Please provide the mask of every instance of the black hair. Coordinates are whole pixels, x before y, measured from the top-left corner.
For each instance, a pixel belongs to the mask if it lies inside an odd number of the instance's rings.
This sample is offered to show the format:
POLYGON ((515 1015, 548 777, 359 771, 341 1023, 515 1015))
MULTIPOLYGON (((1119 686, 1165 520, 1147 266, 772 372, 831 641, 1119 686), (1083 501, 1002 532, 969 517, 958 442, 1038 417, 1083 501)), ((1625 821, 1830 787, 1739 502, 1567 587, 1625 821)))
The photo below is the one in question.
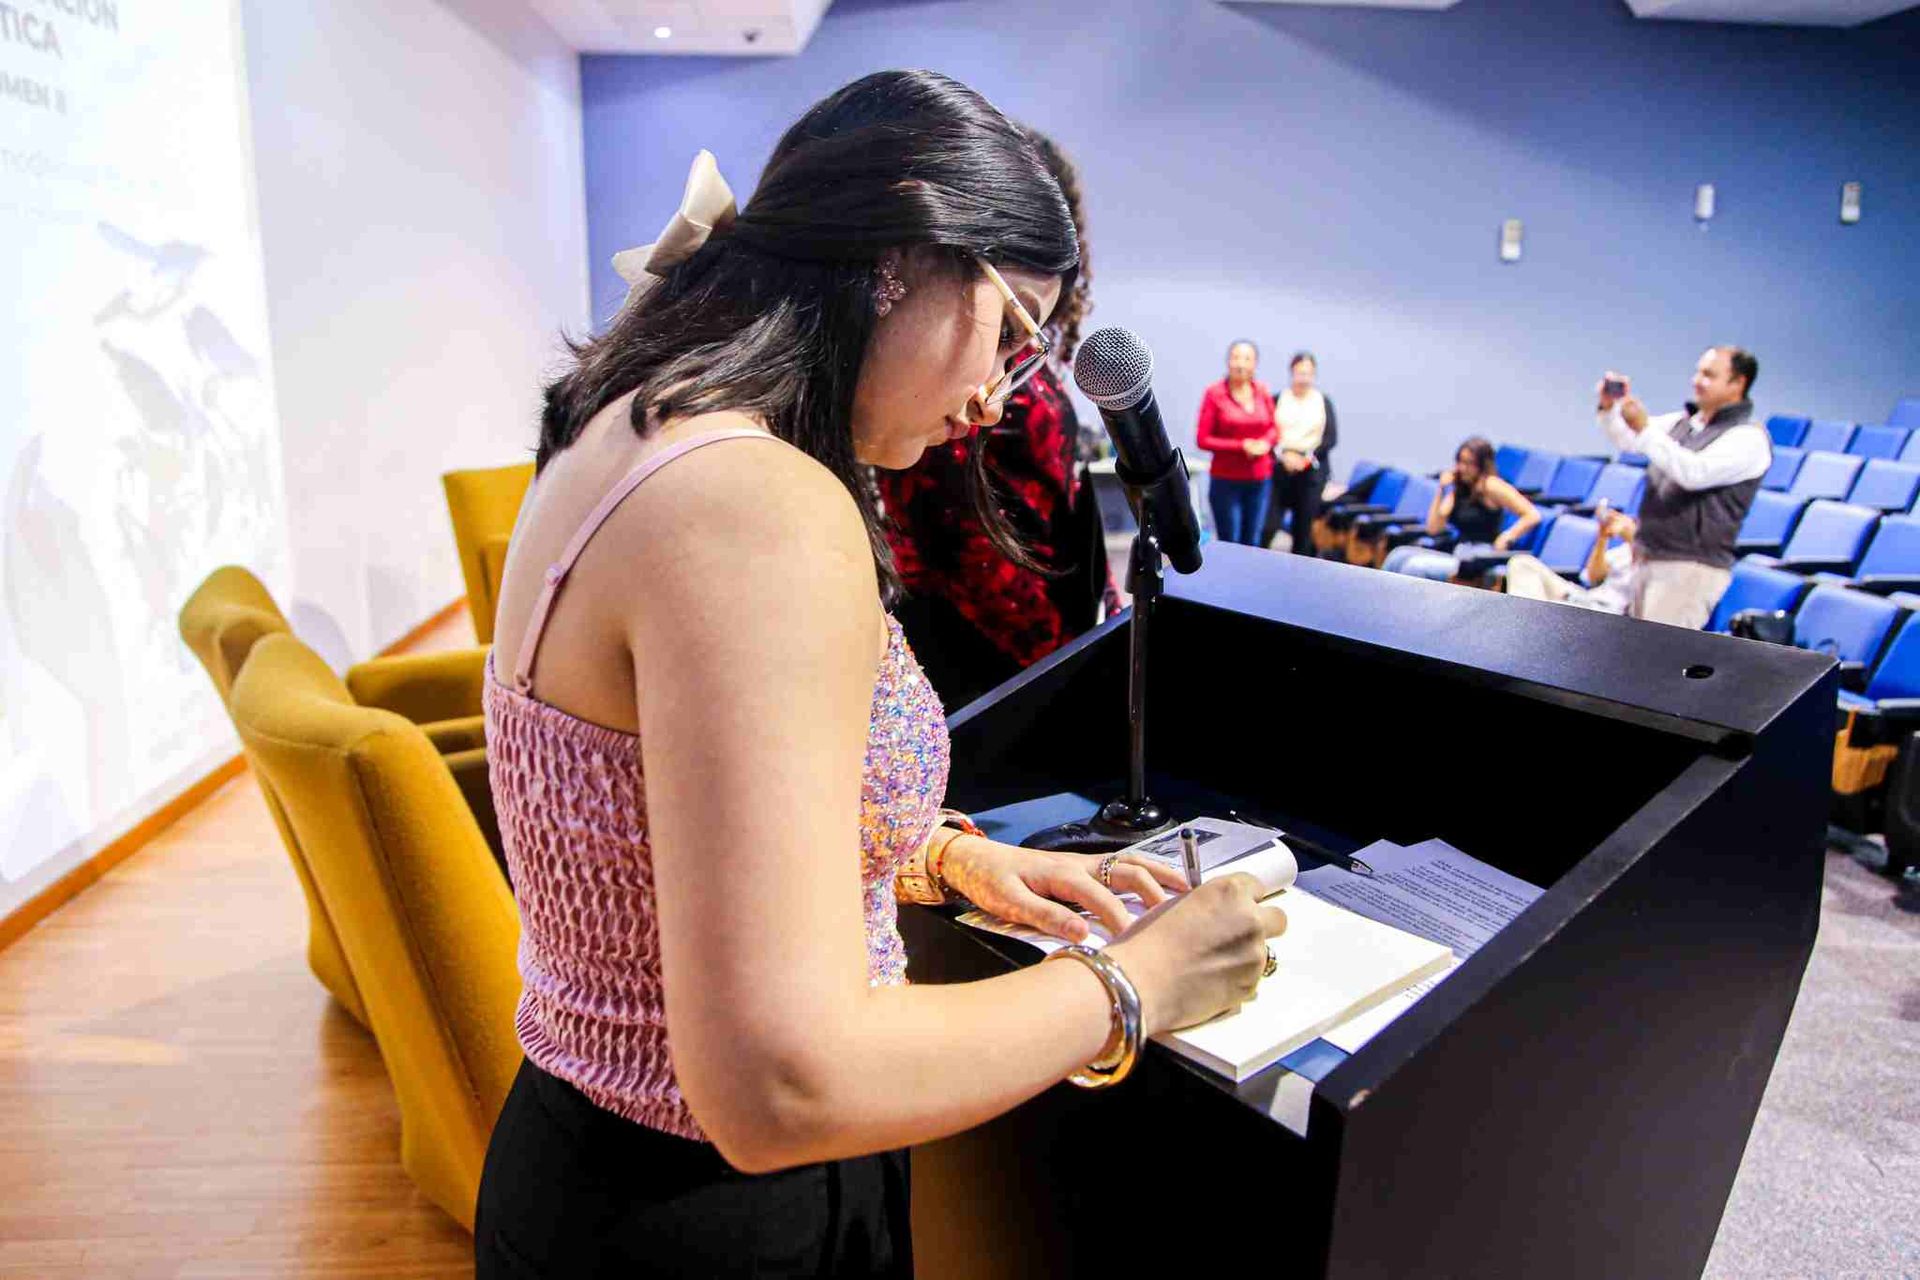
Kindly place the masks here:
MULTIPOLYGON (((874 325, 881 259, 890 250, 912 252, 929 279, 979 280, 978 258, 1061 277, 1063 295, 1073 287, 1079 248, 1061 189, 1020 130, 979 94, 947 76, 928 71, 888 71, 856 80, 811 107, 777 143, 753 195, 734 221, 623 309, 602 335, 571 346, 575 365, 547 387, 536 465, 542 467, 571 445, 591 418, 622 396, 635 391, 630 424, 643 437, 661 422, 724 409, 748 413, 836 474, 862 514, 883 592, 898 588, 874 493, 855 455, 852 426, 855 390, 874 325)), ((991 495, 976 447, 967 489, 993 540, 1017 557, 1020 549, 991 495)))
POLYGON ((1093 309, 1089 249, 1083 199, 1078 172, 1070 159, 1052 138, 1030 125, 1022 125, 1022 130, 1059 186, 1068 206, 1078 242, 1079 258, 1077 273, 1071 288, 1063 290, 1046 329, 1053 337, 1052 359, 1063 368, 1070 365, 1081 338, 1082 323, 1093 309))
POLYGON ((1290 372, 1302 362, 1307 361, 1313 362, 1317 368, 1318 363, 1317 359, 1311 351, 1302 350, 1296 352, 1290 359, 1288 367, 1290 372))
POLYGON ((1751 399, 1753 385, 1757 378, 1759 367, 1758 359, 1749 351, 1741 347, 1732 345, 1724 345, 1715 349, 1727 355, 1734 376, 1741 377, 1744 381, 1743 398, 1751 399))
MULTIPOLYGON (((1456 465, 1460 452, 1469 453, 1475 461, 1482 480, 1496 474, 1495 460, 1496 454, 1495 447, 1486 437, 1473 436, 1462 442, 1455 451, 1454 460, 1456 465)), ((1455 469, 1455 508, 1471 499, 1472 490, 1455 469)))

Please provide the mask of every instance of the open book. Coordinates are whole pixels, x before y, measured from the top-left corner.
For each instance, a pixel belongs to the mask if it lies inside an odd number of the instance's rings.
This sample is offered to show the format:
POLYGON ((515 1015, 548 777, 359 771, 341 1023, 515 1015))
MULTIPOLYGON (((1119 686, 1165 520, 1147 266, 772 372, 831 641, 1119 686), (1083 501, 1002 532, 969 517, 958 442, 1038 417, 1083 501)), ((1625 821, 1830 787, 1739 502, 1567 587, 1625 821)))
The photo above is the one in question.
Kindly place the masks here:
MULTIPOLYGON (((1217 835, 1202 845, 1202 881, 1221 875, 1248 873, 1261 883, 1267 903, 1285 910, 1289 928, 1270 943, 1279 963, 1274 975, 1261 981, 1254 997, 1239 1009, 1202 1024, 1154 1037, 1167 1048, 1238 1082, 1245 1079, 1344 1022, 1450 966, 1453 952, 1447 947, 1359 915, 1314 896, 1293 884, 1299 871, 1292 853, 1273 833, 1264 832, 1255 849, 1226 861, 1210 861, 1205 855, 1209 843, 1227 847, 1238 824, 1201 819, 1189 825, 1217 835)), ((973 910, 958 917, 967 925, 1025 941, 1048 953, 1067 945, 1062 939, 973 910)), ((1128 849, 1165 860, 1169 847, 1178 866, 1178 843, 1161 836, 1128 849)), ((1112 939, 1096 922, 1086 945, 1100 947, 1112 939)), ((1145 906, 1130 896, 1122 898, 1137 917, 1145 906)))

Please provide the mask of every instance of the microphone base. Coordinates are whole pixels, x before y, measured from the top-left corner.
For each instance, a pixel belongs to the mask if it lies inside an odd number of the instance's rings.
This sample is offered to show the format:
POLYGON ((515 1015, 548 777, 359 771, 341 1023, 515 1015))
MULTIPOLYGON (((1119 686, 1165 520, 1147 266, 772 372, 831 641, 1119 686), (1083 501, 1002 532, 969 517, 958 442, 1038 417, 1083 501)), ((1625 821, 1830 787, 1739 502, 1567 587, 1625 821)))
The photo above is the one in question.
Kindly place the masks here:
POLYGON ((1068 822, 1034 832, 1022 842, 1023 846, 1040 850, 1102 855, 1127 847, 1151 836, 1173 828, 1175 824, 1157 803, 1144 799, 1137 804, 1124 800, 1111 801, 1089 820, 1068 822))

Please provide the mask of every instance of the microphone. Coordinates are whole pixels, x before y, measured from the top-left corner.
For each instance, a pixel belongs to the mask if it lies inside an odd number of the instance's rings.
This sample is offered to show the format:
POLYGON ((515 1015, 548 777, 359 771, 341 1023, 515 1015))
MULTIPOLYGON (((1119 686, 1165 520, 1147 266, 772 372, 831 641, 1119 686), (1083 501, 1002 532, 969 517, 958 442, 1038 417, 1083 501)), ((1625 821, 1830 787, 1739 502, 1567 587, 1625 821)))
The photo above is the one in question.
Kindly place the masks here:
POLYGON ((1189 480, 1183 456, 1172 448, 1150 386, 1153 362, 1150 350, 1138 336, 1123 328, 1105 328, 1084 339, 1074 361, 1074 378, 1081 392, 1098 407, 1117 452, 1117 474, 1128 489, 1138 517, 1145 508, 1163 553, 1178 572, 1189 575, 1201 567, 1200 532, 1191 501, 1189 480))

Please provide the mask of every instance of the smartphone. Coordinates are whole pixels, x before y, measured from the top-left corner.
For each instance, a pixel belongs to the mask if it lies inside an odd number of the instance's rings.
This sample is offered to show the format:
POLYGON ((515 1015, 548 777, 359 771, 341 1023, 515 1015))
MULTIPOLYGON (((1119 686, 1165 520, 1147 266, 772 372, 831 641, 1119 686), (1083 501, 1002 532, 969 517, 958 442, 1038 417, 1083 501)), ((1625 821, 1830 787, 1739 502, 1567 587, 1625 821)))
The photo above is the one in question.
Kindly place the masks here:
POLYGON ((1624 397, 1628 390, 1625 379, 1609 378, 1603 381, 1603 394, 1611 398, 1618 399, 1624 397))

